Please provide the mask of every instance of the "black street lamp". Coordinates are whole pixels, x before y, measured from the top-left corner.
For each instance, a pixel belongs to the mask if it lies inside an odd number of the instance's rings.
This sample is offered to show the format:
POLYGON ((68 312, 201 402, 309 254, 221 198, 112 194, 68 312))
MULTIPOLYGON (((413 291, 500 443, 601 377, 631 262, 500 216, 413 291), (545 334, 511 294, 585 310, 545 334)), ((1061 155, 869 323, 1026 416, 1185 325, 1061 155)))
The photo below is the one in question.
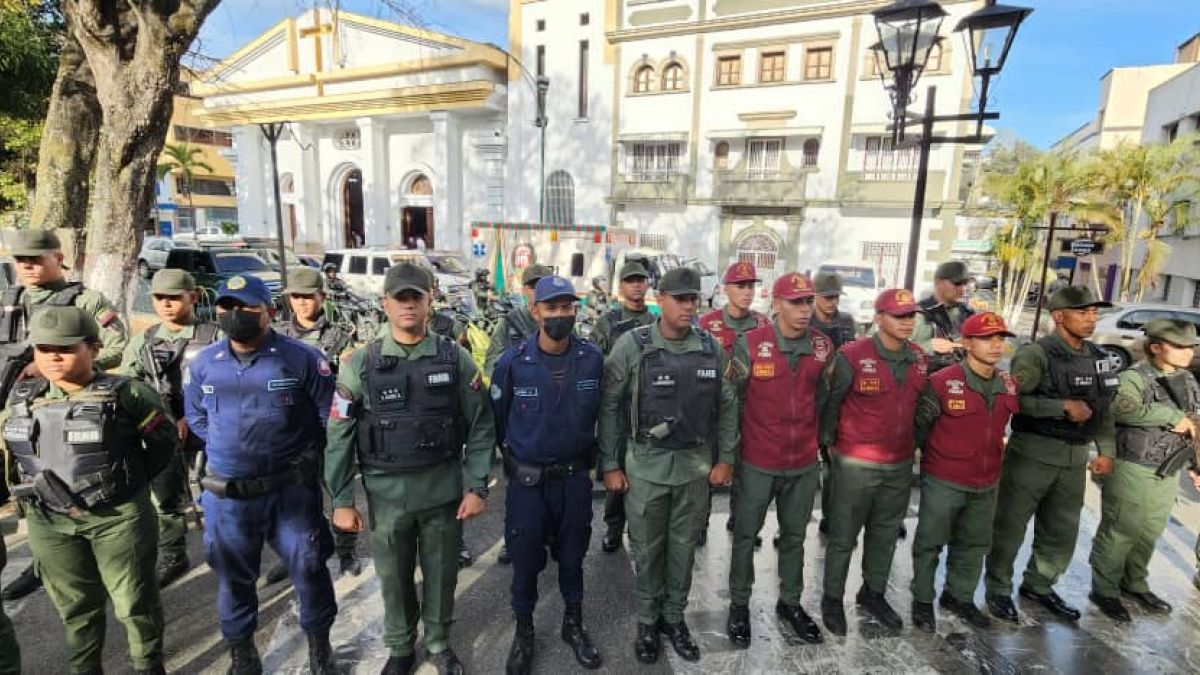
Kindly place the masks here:
POLYGON ((545 223, 545 195, 546 184, 545 163, 546 150, 545 143, 546 129, 548 125, 548 118, 546 114, 546 102, 550 81, 545 74, 536 77, 537 107, 537 115, 534 122, 535 127, 539 128, 541 137, 540 144, 540 183, 539 206, 539 223, 545 223))
POLYGON ((905 127, 921 124, 921 136, 915 141, 920 151, 904 283, 904 287, 915 290, 916 262, 920 242, 931 145, 948 143, 979 144, 986 142, 982 133, 983 121, 998 119, 1000 113, 986 111, 989 80, 1001 71, 1020 23, 1034 10, 998 4, 993 0, 987 0, 984 7, 962 19, 955 30, 965 31, 973 75, 981 79, 978 111, 966 114, 935 115, 936 86, 927 87, 924 114, 909 122, 907 108, 912 98, 912 92, 925 68, 932 49, 941 39, 938 33, 946 13, 937 3, 930 0, 897 0, 893 4, 873 12, 879 40, 871 49, 879 73, 893 104, 893 144, 903 141, 905 127), (975 133, 968 136, 933 136, 934 123, 977 121, 975 133), (890 86, 886 79, 889 75, 892 79, 890 86))
POLYGON ((285 255, 280 184, 279 178, 277 156, 277 145, 285 130, 287 122, 267 122, 258 125, 263 136, 269 143, 275 216, 275 225, 277 241, 277 253, 279 257, 281 284, 283 288, 287 288, 287 264, 285 255))

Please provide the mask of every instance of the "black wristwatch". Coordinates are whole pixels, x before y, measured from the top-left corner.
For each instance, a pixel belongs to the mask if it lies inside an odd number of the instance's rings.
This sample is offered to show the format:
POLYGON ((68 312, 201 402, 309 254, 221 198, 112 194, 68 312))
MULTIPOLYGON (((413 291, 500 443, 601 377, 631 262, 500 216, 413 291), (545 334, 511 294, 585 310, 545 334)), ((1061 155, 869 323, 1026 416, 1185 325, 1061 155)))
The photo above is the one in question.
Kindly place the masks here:
POLYGON ((475 495, 481 499, 486 501, 490 494, 490 489, 486 486, 481 487, 473 487, 468 489, 468 492, 475 495))

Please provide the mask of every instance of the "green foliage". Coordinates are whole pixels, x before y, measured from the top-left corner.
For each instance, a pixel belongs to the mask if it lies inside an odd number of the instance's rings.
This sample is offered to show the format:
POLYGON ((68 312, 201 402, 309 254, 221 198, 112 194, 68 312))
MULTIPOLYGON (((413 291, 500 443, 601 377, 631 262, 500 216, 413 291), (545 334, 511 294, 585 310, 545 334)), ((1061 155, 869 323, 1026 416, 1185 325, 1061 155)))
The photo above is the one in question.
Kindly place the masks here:
POLYGON ((0 99, 0 113, 24 119, 39 119, 44 115, 56 73, 59 48, 58 36, 64 28, 53 3, 28 0, 0 0, 0 89, 4 94, 0 99))
POLYGON ((228 236, 232 236, 237 234, 239 230, 239 226, 238 223, 231 221, 220 221, 219 226, 223 234, 228 236))
POLYGON ((186 144, 166 144, 162 150, 166 161, 158 165, 156 170, 159 180, 169 174, 175 175, 177 192, 187 193, 189 206, 192 202, 191 195, 197 171, 203 170, 210 174, 214 172, 212 167, 197 158, 203 153, 203 149, 190 146, 186 144))

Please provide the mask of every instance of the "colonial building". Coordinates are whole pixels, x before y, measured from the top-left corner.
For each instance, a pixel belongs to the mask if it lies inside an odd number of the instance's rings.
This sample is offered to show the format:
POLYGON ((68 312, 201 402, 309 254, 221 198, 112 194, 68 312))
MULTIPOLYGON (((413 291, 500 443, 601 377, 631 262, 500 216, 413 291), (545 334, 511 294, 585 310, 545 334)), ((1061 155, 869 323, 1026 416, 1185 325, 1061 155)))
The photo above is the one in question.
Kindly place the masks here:
MULTIPOLYGON (((599 223, 635 230, 642 245, 698 258, 720 267, 737 259, 755 261, 767 280, 789 269, 810 270, 829 260, 870 261, 890 284, 899 282, 905 262, 918 152, 912 145, 894 147, 887 126, 891 106, 868 49, 877 39, 870 11, 887 4, 872 0, 566 0, 510 0, 510 48, 530 74, 510 67, 508 185, 505 217, 511 220, 537 221, 542 200, 540 182, 544 156, 544 209, 549 222, 599 223), (533 80, 540 74, 550 78, 544 148, 540 140, 533 80)), ((966 189, 961 184, 965 146, 945 145, 932 149, 917 285, 928 285, 937 262, 949 258, 966 189)), ((961 18, 983 5, 978 1, 948 0, 941 47, 935 49, 916 93, 919 108, 929 85, 937 86, 937 113, 956 113, 971 110, 972 88, 968 59, 960 37, 951 32, 961 18)), ((975 129, 966 122, 938 129, 939 133, 962 135, 975 129)))
POLYGON ((231 127, 236 151, 239 219, 242 234, 274 236, 276 229, 269 143, 260 125, 286 122, 276 146, 285 240, 299 251, 346 247, 414 245, 421 238, 429 248, 464 249, 466 224, 472 220, 500 220, 504 205, 504 147, 508 59, 502 50, 460 38, 352 14, 321 9, 284 20, 208 71, 193 91, 205 99, 201 115, 209 125, 231 127))

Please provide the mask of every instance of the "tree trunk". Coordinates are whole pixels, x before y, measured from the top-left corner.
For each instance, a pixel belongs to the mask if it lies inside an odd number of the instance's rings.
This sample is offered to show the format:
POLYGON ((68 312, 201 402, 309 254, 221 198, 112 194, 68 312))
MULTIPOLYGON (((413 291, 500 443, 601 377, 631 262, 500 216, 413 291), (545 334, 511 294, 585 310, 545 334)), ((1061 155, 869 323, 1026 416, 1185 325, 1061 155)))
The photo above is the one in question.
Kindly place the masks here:
POLYGON ((102 114, 96 148, 96 163, 88 219, 87 258, 84 277, 89 286, 101 292, 119 307, 128 307, 140 230, 150 216, 157 160, 163 146, 172 111, 180 59, 219 0, 181 0, 165 3, 154 0, 127 0, 118 4, 103 0, 64 0, 62 8, 70 32, 80 45, 95 78, 96 94, 102 114))
MULTIPOLYGON (((40 147, 31 221, 33 227, 59 230, 61 235, 66 235, 69 227, 77 235, 83 231, 88 210, 90 184, 101 113, 91 69, 78 42, 67 32, 64 37, 57 75, 52 91, 40 147)), ((68 265, 79 270, 81 249, 78 236, 62 236, 68 265)))

